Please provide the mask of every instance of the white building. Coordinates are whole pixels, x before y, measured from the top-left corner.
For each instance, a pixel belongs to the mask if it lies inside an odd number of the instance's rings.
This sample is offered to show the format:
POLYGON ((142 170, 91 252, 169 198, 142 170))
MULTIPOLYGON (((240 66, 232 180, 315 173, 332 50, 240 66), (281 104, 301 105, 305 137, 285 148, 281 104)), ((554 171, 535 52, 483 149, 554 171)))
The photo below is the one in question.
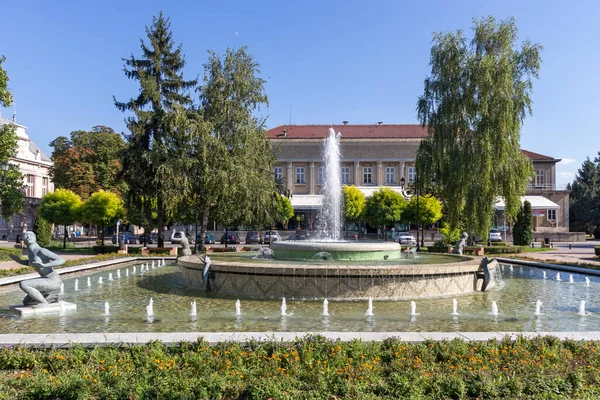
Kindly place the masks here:
POLYGON ((18 166, 24 177, 26 203, 22 214, 15 214, 10 220, 6 220, 0 215, 0 239, 7 240, 11 240, 15 239, 17 234, 21 234, 25 223, 28 229, 32 229, 37 213, 37 209, 41 199, 46 193, 55 191, 49 175, 49 169, 53 164, 50 158, 45 154, 41 150, 29 137, 26 132, 27 127, 16 123, 16 116, 13 114, 13 119, 9 120, 0 116, 0 126, 7 124, 12 124, 16 126, 16 131, 18 139, 18 147, 16 155, 9 160, 10 164, 18 166))

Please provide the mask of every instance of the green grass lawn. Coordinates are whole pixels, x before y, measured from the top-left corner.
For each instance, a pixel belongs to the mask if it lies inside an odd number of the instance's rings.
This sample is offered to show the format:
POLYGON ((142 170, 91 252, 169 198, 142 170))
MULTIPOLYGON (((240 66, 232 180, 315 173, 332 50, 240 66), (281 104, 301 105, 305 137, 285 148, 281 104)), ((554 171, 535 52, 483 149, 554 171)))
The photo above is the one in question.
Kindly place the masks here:
POLYGON ((240 344, 231 342, 219 344, 213 347, 202 341, 169 346, 156 342, 143 346, 58 349, 32 349, 13 347, 0 350, 0 399, 400 399, 530 399, 600 398, 600 344, 592 342, 561 341, 555 337, 479 342, 457 340, 437 342, 411 343, 390 339, 380 342, 338 342, 314 336, 289 343, 275 342, 240 344))

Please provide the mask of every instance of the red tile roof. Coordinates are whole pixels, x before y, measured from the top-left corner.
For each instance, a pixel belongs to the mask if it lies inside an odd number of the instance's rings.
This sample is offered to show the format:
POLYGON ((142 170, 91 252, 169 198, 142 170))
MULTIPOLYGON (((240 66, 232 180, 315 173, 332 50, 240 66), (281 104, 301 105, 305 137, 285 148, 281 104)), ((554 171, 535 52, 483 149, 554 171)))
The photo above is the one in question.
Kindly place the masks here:
POLYGON ((268 130, 268 137, 274 139, 282 136, 284 130, 286 130, 286 139, 321 139, 326 138, 329 134, 329 128, 332 127, 336 132, 340 132, 343 138, 427 138, 427 130, 420 125, 416 124, 384 124, 362 125, 349 124, 347 125, 286 125, 278 126, 268 130))
POLYGON ((561 161, 559 160, 558 160, 553 157, 548 156, 522 149, 523 154, 527 156, 530 160, 535 161, 561 161))

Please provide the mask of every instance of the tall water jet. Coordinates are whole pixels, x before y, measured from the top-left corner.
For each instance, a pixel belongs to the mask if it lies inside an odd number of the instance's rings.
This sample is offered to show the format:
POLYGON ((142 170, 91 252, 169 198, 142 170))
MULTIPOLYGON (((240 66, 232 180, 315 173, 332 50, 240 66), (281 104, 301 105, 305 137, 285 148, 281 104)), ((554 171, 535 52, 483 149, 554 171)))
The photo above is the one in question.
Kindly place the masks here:
POLYGON ((153 269, 157 268, 155 266, 155 262, 156 261, 152 260, 152 264, 150 265, 152 265, 152 269, 153 269))
POLYGON ((116 278, 119 279, 121 278, 121 273, 119 268, 116 273, 116 278))
POLYGON ((190 316, 195 317, 197 316, 197 306, 196 301, 192 301, 194 302, 191 302, 191 309, 190 316))
POLYGON ((509 265, 510 272, 513 273, 513 265, 509 265))
POLYGON ((79 289, 79 284, 78 279, 75 279, 74 287, 74 291, 78 291, 79 289))
POLYGON ((546 271, 543 271, 543 279, 547 279, 547 275, 546 271))
POLYGON ((328 301, 329 300, 325 299, 323 301, 323 307, 322 316, 325 317, 329 316, 328 309, 328 301))
POLYGON ((569 283, 574 283, 574 281, 573 274, 570 274, 569 277, 569 283))
POLYGON ((451 315, 457 316, 458 314, 459 316, 458 309, 458 305, 457 300, 455 297, 453 300, 453 311, 451 315))
POLYGON ((146 307, 147 315, 147 317, 152 317, 154 316, 153 303, 153 299, 151 296, 149 303, 146 307))
POLYGON ((590 279, 587 277, 585 277, 586 286, 590 287, 588 286, 590 286, 590 279))
POLYGON ((134 265, 132 269, 132 273, 135 274, 136 272, 136 266, 134 265))
POLYGON ((341 165, 340 138, 342 134, 335 132, 333 128, 329 128, 329 136, 325 139, 322 156, 323 162, 324 185, 323 186, 323 205, 318 217, 318 239, 325 240, 338 241, 342 239, 342 216, 341 212, 342 204, 341 165))
POLYGON ((110 306, 108 301, 107 300, 104 304, 104 316, 109 316, 110 314, 110 306))
POLYGON ((237 299, 235 305, 235 316, 237 317, 241 316, 241 304, 239 299, 237 299))
POLYGON ((561 281, 561 276, 559 271, 556 275, 556 279, 557 281, 561 281))
POLYGON ((64 283, 61 282, 59 294, 63 295, 64 293, 64 283))
POLYGON ((91 287, 91 277, 88 277, 87 280, 87 287, 91 287))
POLYGON ((498 307, 496 302, 494 300, 492 303, 492 308, 491 315, 496 316, 498 315, 498 307))
POLYGON ((284 297, 282 298, 281 309, 281 316, 286 316, 287 314, 287 309, 286 298, 284 297))
POLYGON ((129 277, 129 269, 127 268, 125 272, 126 273, 126 277, 129 277))
POLYGON ((113 281, 113 276, 111 271, 108 275, 108 281, 113 281))
POLYGON ((416 310, 416 303, 415 301, 411 301, 411 314, 409 315, 414 316, 416 316, 417 315, 416 310))
POLYGON ((370 296, 368 299, 368 307, 367 311, 365 315, 368 316, 373 316, 373 304, 372 299, 370 296))
POLYGON ((536 302, 535 311, 535 315, 540 315, 541 313, 541 311, 542 301, 538 300, 536 302))
POLYGON ((98 284, 103 284, 103 279, 104 278, 100 277, 98 279, 98 284))
POLYGON ((162 259, 162 266, 165 266, 165 261, 166 260, 162 259))
POLYGON ((582 300, 580 302, 578 314, 581 315, 586 315, 585 306, 585 302, 586 301, 582 300))

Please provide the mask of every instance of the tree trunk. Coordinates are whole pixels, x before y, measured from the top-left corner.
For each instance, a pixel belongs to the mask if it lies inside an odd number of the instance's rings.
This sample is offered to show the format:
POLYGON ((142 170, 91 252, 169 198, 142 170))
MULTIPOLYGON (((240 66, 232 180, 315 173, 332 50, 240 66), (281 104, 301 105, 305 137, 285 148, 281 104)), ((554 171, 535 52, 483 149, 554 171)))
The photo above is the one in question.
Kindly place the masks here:
POLYGON ((163 212, 164 214, 163 205, 163 198, 161 194, 159 193, 157 197, 157 216, 158 238, 158 242, 157 246, 160 248, 164 248, 163 227, 163 212))
POLYGON ((101 228, 102 229, 101 234, 101 242, 103 248, 105 244, 105 229, 104 223, 102 223, 101 228))
POLYGON ((205 250, 205 241, 209 216, 209 207, 205 206, 203 211, 202 212, 201 230, 200 245, 200 250, 203 251, 205 250))
POLYGON ((64 225, 64 232, 63 245, 63 249, 66 249, 66 243, 68 232, 68 230, 67 225, 64 225))

